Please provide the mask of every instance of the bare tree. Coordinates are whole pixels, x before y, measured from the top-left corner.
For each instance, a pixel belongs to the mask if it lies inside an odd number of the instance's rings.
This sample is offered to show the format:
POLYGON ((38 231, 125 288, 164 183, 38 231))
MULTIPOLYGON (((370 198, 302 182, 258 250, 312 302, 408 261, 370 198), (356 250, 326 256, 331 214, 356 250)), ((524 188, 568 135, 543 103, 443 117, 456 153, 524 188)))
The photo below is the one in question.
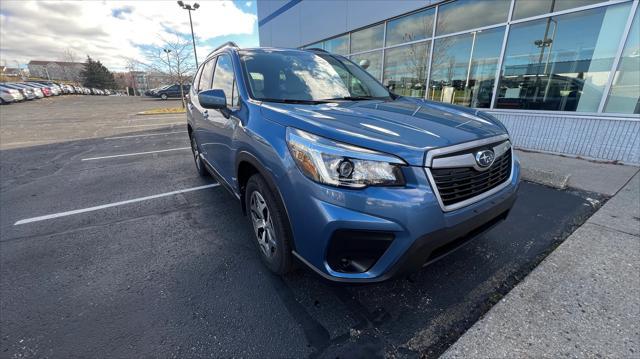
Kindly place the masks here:
POLYGON ((77 56, 77 54, 70 48, 68 48, 64 50, 63 55, 63 60, 69 62, 76 62, 77 56))
MULTIPOLYGON (((81 67, 69 64, 67 64, 62 66, 63 76, 64 74, 65 79, 70 81, 79 82, 80 78, 81 67)), ((71 63, 75 63, 78 58, 77 54, 70 48, 66 48, 62 55, 61 61, 71 63)))
POLYGON ((190 41, 184 38, 177 33, 171 33, 169 37, 159 36, 161 42, 161 46, 154 46, 146 51, 144 55, 144 61, 132 59, 127 59, 128 62, 134 63, 148 71, 153 71, 168 75, 172 82, 180 85, 182 102, 182 106, 185 106, 183 86, 191 81, 193 75, 196 69, 194 58, 193 49, 190 41))

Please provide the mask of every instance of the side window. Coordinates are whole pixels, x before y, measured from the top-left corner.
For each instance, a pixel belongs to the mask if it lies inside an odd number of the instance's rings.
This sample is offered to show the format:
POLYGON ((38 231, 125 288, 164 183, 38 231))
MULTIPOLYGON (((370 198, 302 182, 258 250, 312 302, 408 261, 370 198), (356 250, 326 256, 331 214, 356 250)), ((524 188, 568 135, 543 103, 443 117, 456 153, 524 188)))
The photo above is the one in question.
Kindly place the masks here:
POLYGON ((200 80, 198 84, 197 90, 198 94, 201 91, 211 89, 211 81, 213 73, 213 68, 215 64, 216 60, 217 59, 212 59, 203 66, 202 75, 201 74, 200 80))
POLYGON ((223 90, 226 96, 226 100, 229 107, 233 106, 232 98, 234 78, 233 68, 231 60, 228 55, 222 55, 218 57, 217 64, 214 75, 212 89, 219 89, 223 90))
POLYGON ((197 89, 198 88, 198 84, 203 70, 204 69, 204 65, 200 67, 197 72, 193 79, 192 86, 193 89, 197 89))

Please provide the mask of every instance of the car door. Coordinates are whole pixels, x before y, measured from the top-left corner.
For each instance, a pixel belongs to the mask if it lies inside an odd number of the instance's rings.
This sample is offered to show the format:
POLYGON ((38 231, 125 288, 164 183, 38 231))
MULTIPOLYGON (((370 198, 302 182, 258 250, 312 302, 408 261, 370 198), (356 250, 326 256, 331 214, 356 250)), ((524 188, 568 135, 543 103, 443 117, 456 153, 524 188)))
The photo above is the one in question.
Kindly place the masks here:
POLYGON ((168 98, 169 97, 180 97, 179 86, 180 85, 172 85, 167 91, 168 98))
POLYGON ((194 82, 194 90, 193 90, 189 100, 188 110, 192 116, 194 128, 193 129, 201 152, 207 159, 207 151, 209 147, 209 142, 208 126, 205 120, 205 116, 208 116, 209 111, 201 106, 198 99, 198 93, 211 88, 211 82, 216 61, 216 58, 212 58, 202 66, 201 73, 197 83, 194 82))
POLYGON ((218 56, 216 64, 211 88, 224 91, 227 103, 227 107, 219 110, 209 110, 204 122, 207 127, 207 133, 210 138, 206 141, 209 143, 206 155, 207 160, 214 165, 216 169, 219 173, 229 184, 233 183, 234 171, 234 164, 232 160, 233 149, 232 148, 232 139, 235 128, 239 125, 239 120, 236 115, 238 107, 238 97, 234 95, 234 88, 235 78, 233 64, 229 54, 223 54, 218 56))

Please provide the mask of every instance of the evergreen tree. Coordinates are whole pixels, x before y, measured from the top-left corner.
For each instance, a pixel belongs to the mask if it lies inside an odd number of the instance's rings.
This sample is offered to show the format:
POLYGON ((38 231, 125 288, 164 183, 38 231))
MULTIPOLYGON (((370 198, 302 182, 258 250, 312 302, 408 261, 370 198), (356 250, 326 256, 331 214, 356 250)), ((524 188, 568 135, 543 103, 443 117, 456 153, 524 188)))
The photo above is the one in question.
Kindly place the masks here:
POLYGON ((108 89, 115 89, 117 86, 113 74, 99 61, 95 61, 88 55, 84 64, 84 68, 81 74, 83 82, 83 86, 91 88, 108 89))

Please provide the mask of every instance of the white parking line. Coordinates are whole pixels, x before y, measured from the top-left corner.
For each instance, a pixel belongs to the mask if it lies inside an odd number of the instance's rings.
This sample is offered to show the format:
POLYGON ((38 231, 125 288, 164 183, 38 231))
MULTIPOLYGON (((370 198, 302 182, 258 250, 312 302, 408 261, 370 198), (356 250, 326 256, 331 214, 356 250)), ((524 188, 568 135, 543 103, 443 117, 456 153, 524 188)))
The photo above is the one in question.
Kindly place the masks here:
POLYGON ((156 124, 137 125, 121 126, 116 126, 112 128, 130 128, 139 127, 164 126, 170 126, 177 125, 181 124, 184 125, 187 123, 183 122, 176 122, 176 123, 156 124))
POLYGON ((124 205, 139 202, 173 195, 183 193, 195 191, 220 186, 216 183, 207 185, 180 190, 169 192, 128 200, 112 203, 81 209, 57 213, 36 217, 24 219, 18 221, 14 223, 14 226, 57 218, 104 209, 112 207, 124 205))
POLYGON ((123 139, 127 138, 146 137, 153 136, 157 136, 182 133, 180 134, 186 134, 186 131, 172 131, 174 132, 170 132, 156 133, 150 134, 132 135, 124 136, 110 137, 104 139, 106 140, 123 139))
POLYGON ((149 154, 165 152, 174 151, 178 151, 182 150, 191 149, 191 147, 183 147, 179 148, 176 148, 161 150, 142 152, 137 153, 133 153, 114 155, 97 157, 87 158, 82 159, 81 161, 87 161, 112 158, 123 157, 142 155, 149 154))

